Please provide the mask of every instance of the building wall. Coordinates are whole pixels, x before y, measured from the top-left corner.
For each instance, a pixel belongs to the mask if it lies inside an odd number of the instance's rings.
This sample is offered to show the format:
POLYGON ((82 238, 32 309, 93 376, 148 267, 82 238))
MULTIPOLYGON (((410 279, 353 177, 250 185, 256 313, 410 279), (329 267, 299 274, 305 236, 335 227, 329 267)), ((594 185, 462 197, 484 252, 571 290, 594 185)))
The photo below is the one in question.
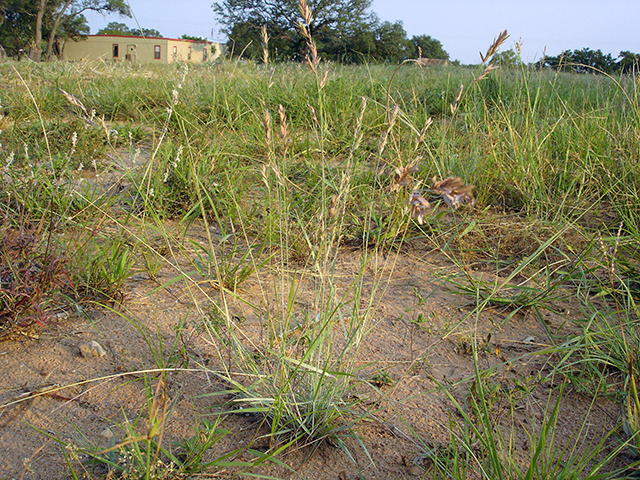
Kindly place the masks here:
POLYGON ((170 63, 176 61, 204 62, 217 58, 222 52, 221 46, 216 44, 177 39, 159 38, 147 38, 126 36, 92 35, 83 40, 76 41, 70 40, 64 43, 62 59, 73 61, 82 60, 92 61, 100 58, 105 60, 122 61, 131 61, 135 63, 170 63), (212 44, 216 47, 216 55, 211 52, 212 44))

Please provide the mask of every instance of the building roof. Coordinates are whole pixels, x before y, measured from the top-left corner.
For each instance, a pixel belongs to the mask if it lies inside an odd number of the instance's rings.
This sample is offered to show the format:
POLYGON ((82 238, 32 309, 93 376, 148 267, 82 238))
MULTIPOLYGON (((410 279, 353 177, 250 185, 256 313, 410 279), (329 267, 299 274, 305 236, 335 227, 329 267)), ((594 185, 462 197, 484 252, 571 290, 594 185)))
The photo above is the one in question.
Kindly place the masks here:
POLYGON ((127 35, 105 35, 102 34, 98 35, 86 35, 86 37, 101 37, 124 38, 132 38, 145 40, 165 40, 185 42, 196 43, 203 43, 205 42, 211 44, 216 42, 208 41, 210 40, 201 41, 189 39, 182 39, 163 37, 151 37, 147 36, 147 37, 127 35))

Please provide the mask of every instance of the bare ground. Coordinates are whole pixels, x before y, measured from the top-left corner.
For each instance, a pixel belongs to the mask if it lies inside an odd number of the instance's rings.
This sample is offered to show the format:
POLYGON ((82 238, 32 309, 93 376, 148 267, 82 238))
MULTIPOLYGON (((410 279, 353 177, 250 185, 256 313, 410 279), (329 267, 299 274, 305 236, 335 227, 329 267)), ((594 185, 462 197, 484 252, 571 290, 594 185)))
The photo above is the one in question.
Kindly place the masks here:
MULTIPOLYGON (((351 457, 333 441, 291 447, 278 457, 287 467, 268 463, 251 471, 282 478, 328 479, 408 479, 428 476, 432 465, 425 455, 431 449, 447 455, 454 423, 462 421, 460 414, 440 387, 445 385, 473 417, 469 392, 474 380, 473 341, 478 340, 478 364, 483 370, 494 368, 486 377, 492 418, 512 440, 514 456, 526 465, 531 449, 529 433, 537 430, 560 392, 547 376, 554 358, 535 354, 551 342, 542 326, 532 315, 519 313, 505 321, 511 312, 497 308, 484 310, 478 318, 468 315, 474 308, 473 299, 453 292, 443 278, 456 272, 456 267, 426 244, 415 243, 398 254, 369 261, 362 299, 375 296, 371 328, 359 352, 359 379, 374 381, 376 389, 363 384, 355 390, 362 401, 359 407, 370 414, 353 428, 366 450, 353 439, 344 439, 351 457), (382 278, 381 287, 372 292, 375 278, 382 278)), ((156 370, 159 356, 171 367, 184 369, 167 374, 167 397, 173 407, 165 425, 162 441, 165 447, 194 435, 194 418, 214 418, 226 396, 205 396, 229 388, 214 372, 222 369, 227 353, 212 341, 194 304, 220 294, 208 284, 200 283, 201 292, 178 282, 160 290, 157 286, 176 276, 174 271, 165 267, 154 282, 144 273, 137 273, 126 282, 123 306, 108 308, 88 306, 42 329, 0 343, 0 479, 57 479, 70 478, 60 443, 109 447, 108 432, 115 434, 111 444, 124 440, 124 433, 116 426, 142 415, 141 426, 145 425, 158 376, 156 370), (107 356, 87 359, 80 354, 78 344, 93 340, 103 346, 107 356)), ((619 423, 618 407, 602 398, 594 401, 568 386, 563 391, 555 437, 559 446, 570 440, 586 450, 619 423)), ((264 451, 270 446, 268 440, 259 436, 267 432, 260 415, 226 415, 222 425, 232 432, 213 447, 211 456, 252 443, 255 450, 264 451)), ((230 307, 247 339, 259 347, 264 338, 264 320, 246 303, 231 300, 230 307)), ((345 249, 338 254, 336 274, 339 289, 347 287, 360 267, 361 252, 345 249)), ((271 280, 265 265, 265 273, 254 275, 241 285, 243 298, 259 304, 268 301, 264 292, 271 280)), ((547 329, 558 332, 576 309, 569 303, 554 306, 561 314, 545 312, 547 329)), ((314 311, 313 281, 311 277, 300 284, 297 303, 300 310, 314 311)), ((86 478, 101 478, 107 470, 97 468, 86 478)), ((216 478, 232 477, 234 470, 217 472, 216 478)), ((204 237, 202 227, 194 226, 191 235, 204 237)), ((80 457, 88 471, 88 458, 80 457)), ((489 273, 474 272, 494 280, 489 273)), ((84 469, 75 461, 76 473, 84 469)), ((73 448, 67 448, 67 455, 74 456, 73 448)))

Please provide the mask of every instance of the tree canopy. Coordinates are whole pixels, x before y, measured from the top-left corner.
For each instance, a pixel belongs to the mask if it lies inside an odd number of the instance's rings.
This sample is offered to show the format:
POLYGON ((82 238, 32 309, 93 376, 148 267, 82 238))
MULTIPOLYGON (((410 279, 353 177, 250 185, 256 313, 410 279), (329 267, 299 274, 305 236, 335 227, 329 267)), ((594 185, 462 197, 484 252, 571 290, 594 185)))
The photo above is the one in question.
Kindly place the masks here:
MULTIPOLYGON (((417 45, 422 46, 424 52, 436 58, 449 58, 440 42, 425 35, 409 39, 401 22, 381 22, 375 14, 368 12, 372 0, 307 0, 313 15, 308 28, 317 45, 319 56, 345 62, 376 61, 398 62, 417 53, 417 45)), ((260 29, 265 26, 269 39, 270 58, 280 60, 304 59, 306 43, 297 28, 301 18, 299 10, 299 0, 221 0, 211 5, 229 40, 228 45, 230 52, 250 58, 261 58, 262 46, 260 39, 260 29)))
POLYGON ((110 22, 107 26, 101 29, 97 33, 97 35, 107 35, 130 36, 134 36, 155 37, 162 38, 161 34, 157 29, 139 28, 131 29, 126 24, 118 22, 110 22))
POLYGON ((58 39, 64 39, 77 36, 87 35, 90 30, 83 12, 92 11, 103 13, 114 13, 124 16, 132 16, 128 4, 125 0, 5 0, 0 3, 0 10, 4 16, 0 21, 0 41, 8 55, 19 58, 23 55, 28 54, 36 61, 40 60, 43 50, 47 53, 45 57, 50 58, 55 52, 58 39), (46 46, 42 44, 46 37, 46 46))

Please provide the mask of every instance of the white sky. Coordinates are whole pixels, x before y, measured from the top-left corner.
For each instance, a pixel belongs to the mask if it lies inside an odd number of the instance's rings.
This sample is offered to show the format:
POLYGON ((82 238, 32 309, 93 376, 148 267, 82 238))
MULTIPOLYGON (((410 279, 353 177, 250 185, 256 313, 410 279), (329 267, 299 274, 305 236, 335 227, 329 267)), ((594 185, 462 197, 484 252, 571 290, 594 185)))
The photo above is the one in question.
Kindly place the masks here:
MULTIPOLYGON (((503 49, 512 48, 518 39, 522 40, 523 60, 534 61, 541 57, 545 48, 548 55, 557 55, 563 50, 584 48, 599 49, 616 57, 624 49, 640 54, 640 0, 407 0, 373 0, 372 9, 382 21, 402 21, 408 36, 426 34, 440 40, 453 61, 457 59, 464 63, 479 63, 479 51, 485 51, 496 36, 504 29, 511 35, 503 49)), ((211 8, 212 0, 128 0, 140 27, 157 29, 164 37, 179 37, 183 34, 205 37, 214 40, 227 41, 220 33, 211 8)), ((105 16, 89 13, 87 17, 92 34, 112 21, 125 23, 132 28, 138 27, 135 20, 112 15, 105 16)))

